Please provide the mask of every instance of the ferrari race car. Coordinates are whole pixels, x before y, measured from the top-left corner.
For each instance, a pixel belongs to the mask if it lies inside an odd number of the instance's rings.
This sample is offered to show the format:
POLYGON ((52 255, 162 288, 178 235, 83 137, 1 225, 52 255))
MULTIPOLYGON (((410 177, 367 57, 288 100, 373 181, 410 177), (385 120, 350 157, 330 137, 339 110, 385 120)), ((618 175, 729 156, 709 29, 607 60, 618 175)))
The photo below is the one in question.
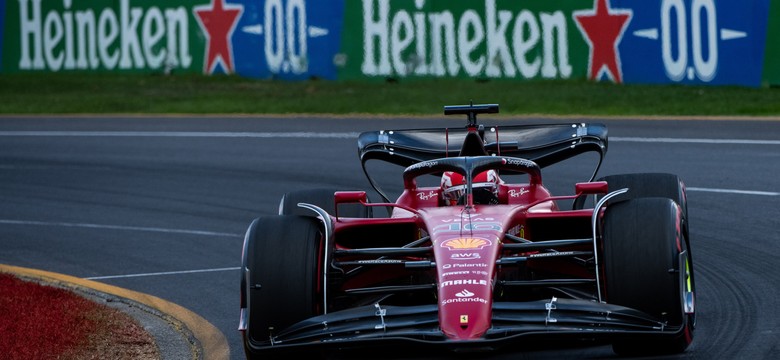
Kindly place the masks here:
POLYGON ((365 191, 317 189, 286 193, 281 200, 278 215, 258 217, 247 229, 242 252, 239 329, 247 358, 272 358, 298 352, 309 354, 388 345, 457 352, 496 351, 540 344, 609 345, 620 356, 683 353, 692 341, 695 327, 695 285, 684 183, 676 175, 661 173, 621 174, 595 178, 608 148, 607 126, 599 123, 569 123, 487 126, 476 121, 479 114, 498 113, 498 104, 444 106, 444 115, 466 115, 466 127, 370 131, 359 134, 358 153, 366 176, 381 200, 365 191), (597 168, 573 185, 573 194, 555 196, 543 183, 541 169, 584 153, 597 153, 597 168), (391 200, 365 165, 372 159, 399 169, 400 195, 391 200), (422 179, 442 179, 429 185, 422 179))

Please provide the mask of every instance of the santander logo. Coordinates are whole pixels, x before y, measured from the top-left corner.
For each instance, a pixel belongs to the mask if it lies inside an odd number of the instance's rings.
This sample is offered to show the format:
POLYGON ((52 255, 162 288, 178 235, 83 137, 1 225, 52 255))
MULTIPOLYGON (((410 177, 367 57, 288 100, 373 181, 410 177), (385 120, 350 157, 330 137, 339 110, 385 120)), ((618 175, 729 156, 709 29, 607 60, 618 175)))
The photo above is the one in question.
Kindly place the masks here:
POLYGON ((474 293, 466 289, 463 289, 463 290, 455 294, 456 297, 462 297, 460 298, 467 297, 471 297, 475 295, 474 293))

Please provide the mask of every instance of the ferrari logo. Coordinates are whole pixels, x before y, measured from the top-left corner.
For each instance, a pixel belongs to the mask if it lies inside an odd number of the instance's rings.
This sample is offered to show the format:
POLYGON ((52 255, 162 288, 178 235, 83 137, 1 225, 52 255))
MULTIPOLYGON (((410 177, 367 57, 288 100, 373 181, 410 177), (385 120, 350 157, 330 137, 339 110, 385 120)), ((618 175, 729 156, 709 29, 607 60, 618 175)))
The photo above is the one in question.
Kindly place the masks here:
POLYGON ((460 315, 460 324, 468 324, 468 315, 460 315))

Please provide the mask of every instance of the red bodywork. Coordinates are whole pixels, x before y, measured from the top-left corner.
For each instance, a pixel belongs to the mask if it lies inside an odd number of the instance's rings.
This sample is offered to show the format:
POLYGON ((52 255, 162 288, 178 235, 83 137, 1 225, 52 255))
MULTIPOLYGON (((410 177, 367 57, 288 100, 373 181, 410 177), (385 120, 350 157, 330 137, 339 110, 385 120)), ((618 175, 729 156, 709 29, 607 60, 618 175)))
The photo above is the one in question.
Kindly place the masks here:
MULTIPOLYGON (((640 222, 635 226, 622 225, 633 220, 633 206, 656 206, 650 201, 629 202, 614 213, 607 212, 608 202, 627 191, 627 187, 611 189, 606 181, 593 181, 607 149, 607 131, 603 124, 550 124, 485 127, 476 123, 476 114, 499 112, 496 104, 445 107, 445 114, 468 114, 466 129, 416 129, 363 132, 358 138, 358 153, 368 180, 383 200, 375 203, 365 191, 305 192, 293 201, 282 200, 278 217, 258 218, 247 230, 242 257, 241 329, 247 354, 262 358, 269 352, 320 348, 358 348, 376 345, 414 344, 457 351, 486 350, 550 339, 621 342, 629 337, 672 338, 666 344, 677 345, 674 338, 691 332, 693 322, 693 284, 688 251, 678 239, 673 253, 655 245, 655 239, 645 240, 651 247, 634 246, 634 228, 664 240, 666 221, 653 233, 656 222, 640 222), (586 152, 597 152, 600 158, 589 181, 575 183, 572 194, 554 196, 542 183, 541 169, 586 152), (367 170, 366 163, 373 159, 403 167, 403 188, 397 197, 390 199, 367 170), (644 266, 631 267, 646 248, 674 264, 657 268, 646 278, 655 284, 636 299, 631 291, 616 290, 644 273, 644 266), (445 202, 441 187, 417 184, 426 175, 440 178, 445 172, 456 172, 466 180, 464 198, 445 202), (474 176, 492 169, 502 177, 525 176, 521 181, 500 181, 487 202, 471 183, 474 176), (619 229, 611 242, 604 242, 609 215, 616 219, 608 229, 619 229), (665 309, 655 307, 656 293, 663 293, 665 309), (293 255, 287 265, 277 252, 280 248, 293 255), (670 312, 680 312, 676 323, 666 320, 670 312), (293 311, 284 300, 295 298, 293 311), (295 213, 291 207, 304 208, 305 213, 295 213), (611 304, 609 297, 625 297, 611 304), (686 304, 685 315, 677 307, 686 304), (627 305, 640 304, 640 310, 627 305), (681 321, 687 315, 691 323, 681 321)), ((623 177, 641 192, 642 177, 623 177)), ((678 202, 676 180, 665 194, 678 202)), ((656 197, 651 185, 645 196, 656 197)), ((678 214, 678 227, 685 222, 678 214)))
MULTIPOLYGON (((559 211, 556 200, 572 199, 582 195, 606 193, 608 187, 605 182, 578 183, 575 188, 577 195, 553 197, 541 183, 540 173, 531 173, 532 184, 499 184, 499 205, 485 205, 473 204, 473 198, 461 206, 445 206, 439 187, 427 187, 417 188, 414 181, 405 182, 407 187, 395 204, 365 204, 366 192, 336 192, 336 204, 360 202, 368 206, 394 206, 390 219, 359 220, 363 223, 414 223, 424 235, 429 235, 437 287, 438 320, 441 331, 453 341, 481 339, 492 325, 492 309, 494 301, 495 286, 501 268, 496 266, 504 251, 505 234, 526 238, 526 223, 529 218, 576 218, 590 220, 593 210, 559 211)), ((593 279, 593 274, 554 260, 541 263, 528 261, 529 267, 565 269, 593 279)), ((334 217, 334 231, 337 235, 344 227, 355 226, 356 219, 341 219, 334 217)), ((510 254, 514 256, 532 256, 540 251, 510 254)), ((363 285, 352 281, 348 286, 363 285)))

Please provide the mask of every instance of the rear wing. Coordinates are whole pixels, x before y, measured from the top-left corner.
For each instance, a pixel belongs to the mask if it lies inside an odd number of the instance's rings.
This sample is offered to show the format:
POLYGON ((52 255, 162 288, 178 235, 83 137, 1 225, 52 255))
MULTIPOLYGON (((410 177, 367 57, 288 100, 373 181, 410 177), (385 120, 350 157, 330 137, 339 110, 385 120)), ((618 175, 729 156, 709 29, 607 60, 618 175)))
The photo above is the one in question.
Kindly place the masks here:
MULTIPOLYGON (((580 123, 561 124, 517 125, 495 126, 485 127, 484 146, 489 155, 518 157, 531 160, 544 167, 583 153, 594 151, 600 153, 602 158, 607 149, 607 128, 604 124, 580 123)), ((378 159, 401 166, 406 167, 418 162, 440 158, 458 156, 469 129, 465 128, 454 128, 385 130, 364 132, 359 135, 358 142, 359 156, 362 162, 373 159, 378 159)))
POLYGON ((483 139, 485 154, 465 154, 461 152, 469 133, 469 127, 451 128, 384 130, 364 132, 358 136, 358 153, 364 171, 369 181, 377 192, 384 197, 384 193, 378 187, 366 169, 366 163, 370 160, 378 160, 405 167, 421 162, 435 159, 468 155, 473 156, 485 155, 504 156, 528 159, 538 164, 542 168, 583 153, 594 152, 599 153, 599 160, 590 180, 594 179, 603 160, 608 146, 607 127, 600 123, 564 123, 560 124, 537 124, 490 126, 478 125, 479 133, 483 139))

